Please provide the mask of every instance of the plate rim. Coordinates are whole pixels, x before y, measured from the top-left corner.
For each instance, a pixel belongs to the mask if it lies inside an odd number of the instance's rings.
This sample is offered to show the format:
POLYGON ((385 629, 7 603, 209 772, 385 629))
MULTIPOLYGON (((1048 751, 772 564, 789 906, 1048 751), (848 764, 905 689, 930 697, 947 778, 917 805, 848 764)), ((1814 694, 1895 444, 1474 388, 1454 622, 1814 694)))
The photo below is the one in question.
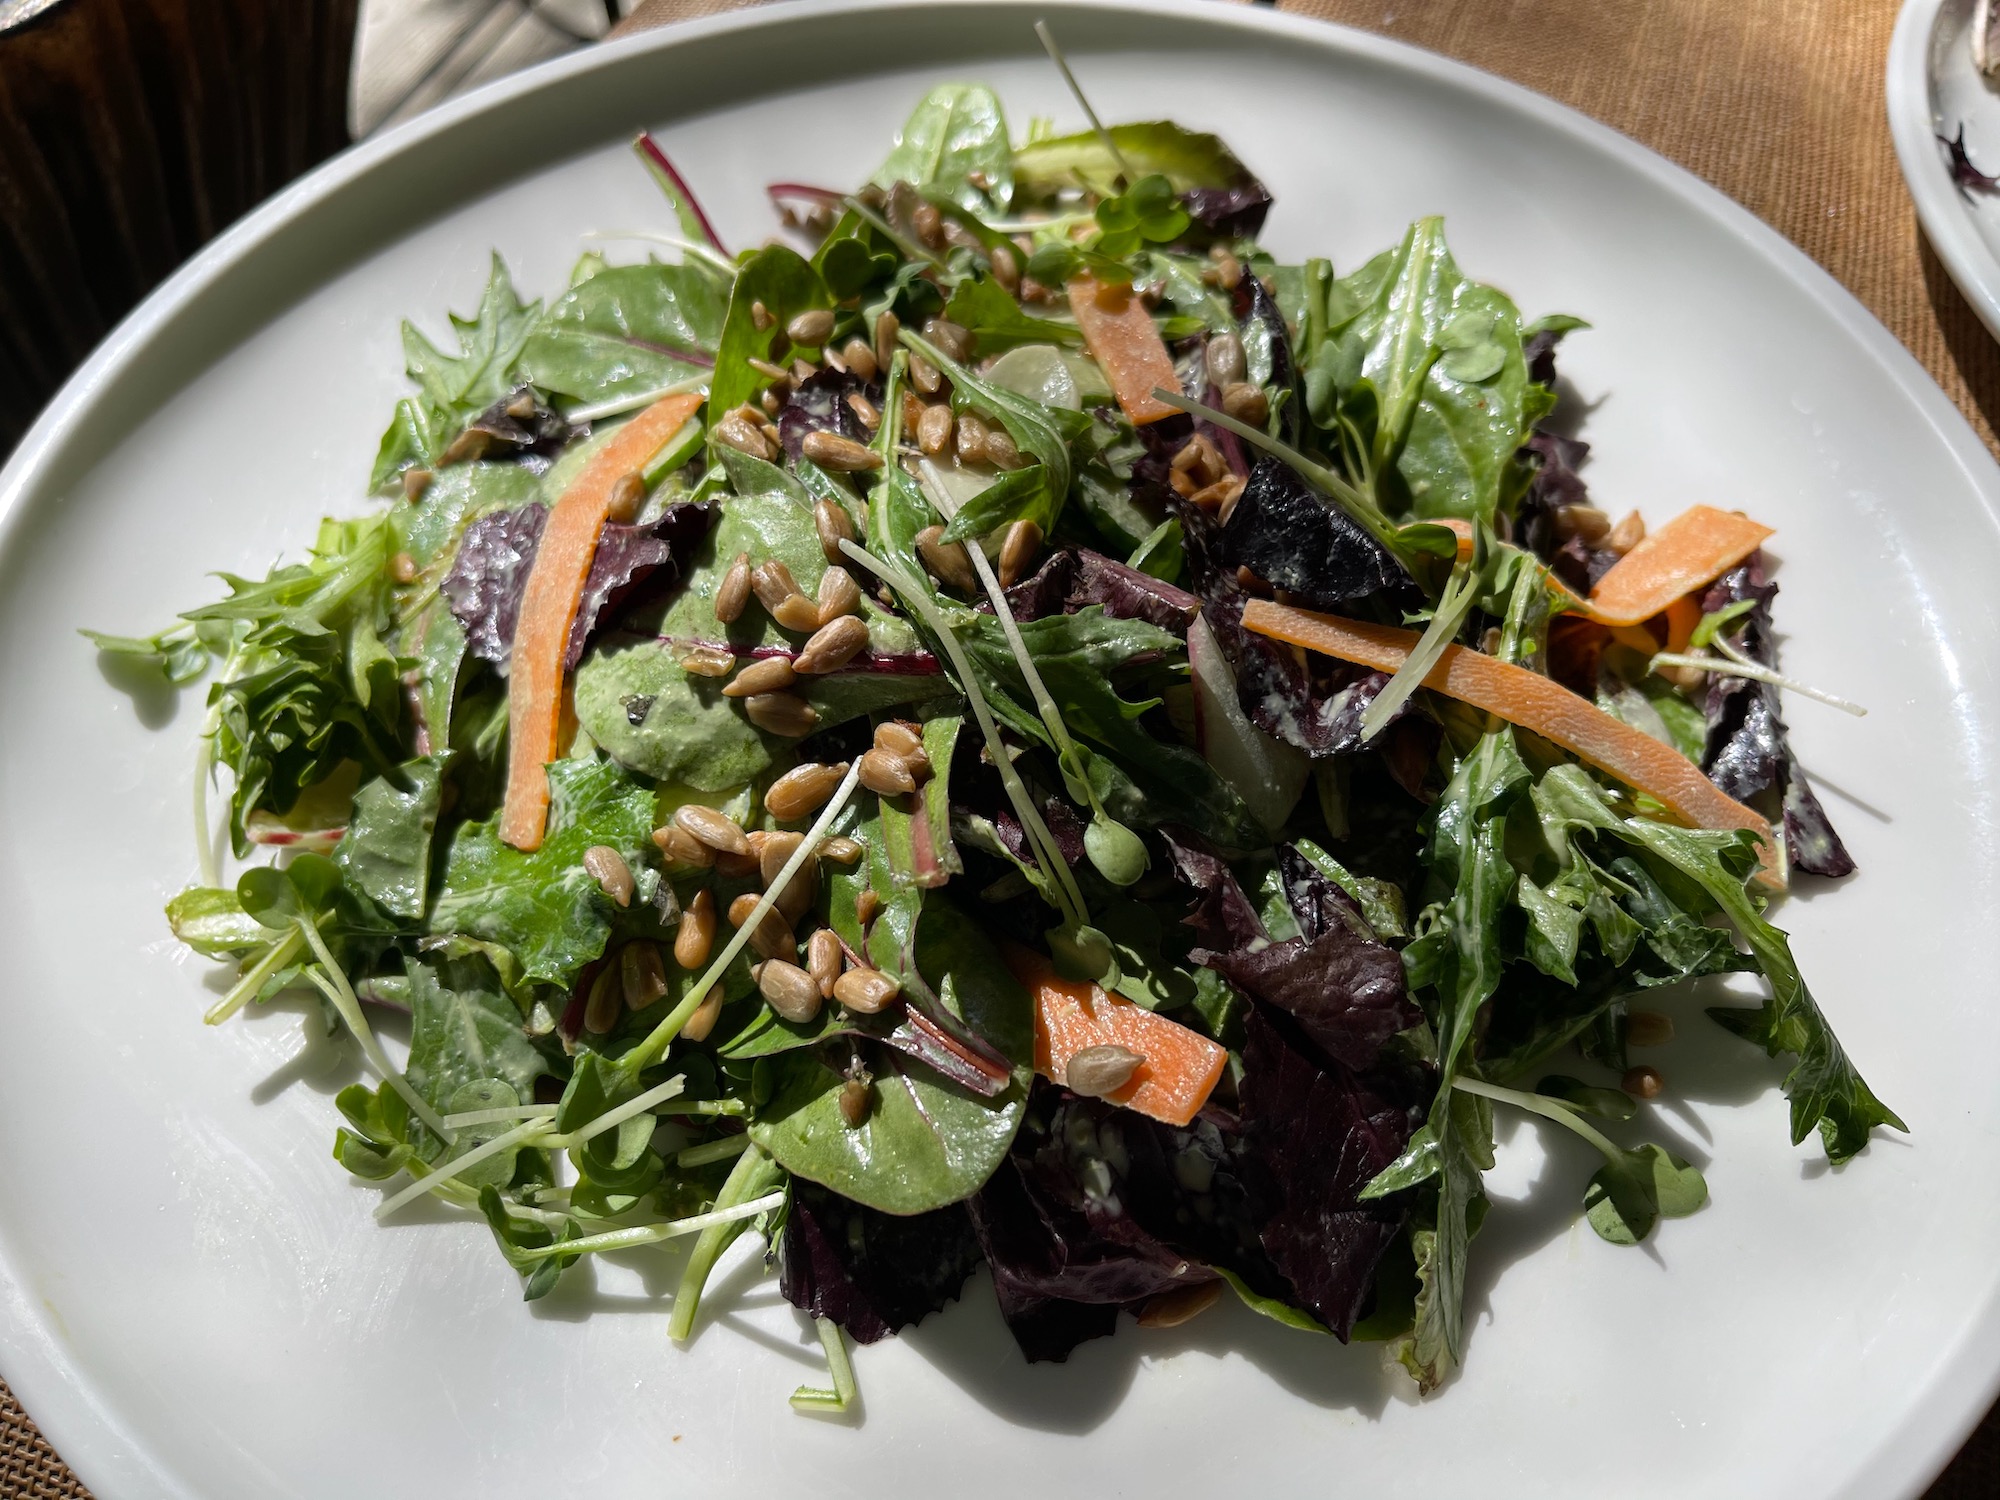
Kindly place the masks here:
MULTIPOLYGON (((329 198, 364 188, 371 173, 438 136, 476 128, 480 120, 570 79, 707 38, 782 28, 797 18, 963 7, 967 0, 774 0, 600 42, 490 83, 348 148, 288 186, 221 233, 129 312, 46 406, 0 471, 0 548, 9 547, 33 505, 50 503, 49 478, 61 475, 95 408, 119 394, 119 382, 153 343, 172 336, 175 317, 294 220, 329 198)), ((969 0, 981 8, 1033 16, 1065 10, 1158 17, 1293 40, 1410 74, 1510 109, 1598 151, 1671 194, 1797 286, 1884 371, 1966 478, 1989 522, 2000 530, 2000 464, 1927 370, 1857 297, 1794 243, 1698 175, 1599 120, 1492 72, 1407 42, 1306 15, 1207 0, 969 0)), ((63 1352, 60 1325, 41 1315, 0 1240, 0 1372, 64 1462, 98 1494, 190 1495, 182 1480, 129 1431, 83 1367, 63 1352)), ((1951 1459, 2000 1393, 2000 1279, 1973 1318, 1958 1329, 1955 1346, 1932 1366, 1918 1398, 1863 1464, 1833 1494, 1854 1500, 1918 1496, 1951 1459)), ((1911 177, 1910 140, 1931 153, 1927 60, 1930 32, 1946 0, 1907 0, 1892 37, 1887 88, 1892 137, 1925 230, 1957 279, 1955 228, 1975 240, 1962 221, 1941 231, 1911 177), (1907 68, 1915 57, 1919 114, 1913 126, 1907 68)), ((1993 290, 1970 300, 2000 338, 2000 264, 1988 256, 1993 290)), ((123 431, 158 408, 153 402, 120 424, 123 431)), ((211 357, 221 360, 248 335, 240 334, 211 357)))
POLYGON ((1975 230, 1945 172, 1940 171, 1938 128, 1942 122, 1932 104, 1933 77, 1930 64, 1934 36, 1950 0, 1906 0, 1893 29, 1885 73, 1885 108, 1899 167, 1924 234, 1954 282, 1989 333, 2000 340, 2000 259, 1975 230))

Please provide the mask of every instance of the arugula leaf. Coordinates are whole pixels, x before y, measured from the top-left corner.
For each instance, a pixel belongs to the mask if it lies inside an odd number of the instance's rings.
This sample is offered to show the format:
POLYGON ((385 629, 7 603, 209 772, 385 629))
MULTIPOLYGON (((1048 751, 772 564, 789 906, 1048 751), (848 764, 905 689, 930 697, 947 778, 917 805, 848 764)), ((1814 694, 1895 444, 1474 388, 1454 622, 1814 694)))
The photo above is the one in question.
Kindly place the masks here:
POLYGON ((966 541, 984 537, 1019 520, 1030 520, 1040 527, 1050 515, 1052 496, 1045 472, 1038 463, 1002 474, 963 504, 944 529, 943 542, 966 541))
POLYGON ((1316 348, 1302 345, 1309 408, 1320 426, 1342 429, 1352 466, 1368 475, 1377 505, 1387 513, 1427 519, 1454 516, 1489 524, 1518 482, 1513 457, 1528 435, 1526 367, 1518 312, 1504 294, 1464 278, 1445 244, 1441 219, 1432 217, 1414 222, 1400 245, 1339 282, 1330 291, 1326 336, 1316 348), (1394 474, 1400 494, 1389 489, 1394 474))
POLYGON ((407 375, 417 382, 430 406, 463 420, 496 401, 512 388, 508 376, 540 313, 542 304, 520 302, 504 264, 497 252, 492 256, 489 277, 477 314, 470 320, 451 315, 449 320, 461 346, 456 354, 445 354, 407 321, 401 327, 407 375))
POLYGON ((984 85, 946 84, 933 89, 918 104, 900 130, 893 150, 871 180, 884 189, 905 182, 922 192, 937 192, 975 214, 1004 215, 1013 198, 1014 162, 1004 113, 996 95, 984 85))
POLYGON ((1515 457, 1530 431, 1523 402, 1530 383, 1523 352, 1519 313, 1505 296, 1491 288, 1466 281, 1455 290, 1451 317, 1439 334, 1442 356, 1428 369, 1396 464, 1418 518, 1490 518, 1499 511, 1502 499, 1519 481, 1515 457))
POLYGON ((519 377, 543 389, 589 403, 642 394, 701 373, 710 366, 722 337, 729 290, 711 267, 693 261, 683 264, 651 263, 605 269, 557 299, 540 318, 522 346, 517 367, 519 377))
POLYGON ((195 681, 208 669, 210 649, 197 632, 182 624, 146 638, 123 637, 85 629, 79 631, 106 655, 136 659, 158 670, 169 684, 178 687, 195 681))
POLYGON ((582 965, 603 954, 616 908, 581 864, 585 850, 596 844, 614 848, 637 869, 653 825, 651 791, 614 764, 594 758, 553 762, 548 771, 552 798, 547 836, 539 849, 526 854, 500 841, 497 819, 462 825, 451 838, 442 884, 427 921, 427 931, 440 935, 461 933, 499 944, 516 954, 528 979, 566 985, 582 965))
POLYGON ((1627 819, 1625 835, 1698 884, 1733 922, 1772 986, 1771 998, 1754 1011, 1718 1007, 1709 1013, 1734 1032, 1764 1047, 1769 1055, 1792 1054, 1796 1060, 1784 1081, 1794 1145, 1817 1127, 1829 1160, 1837 1165, 1860 1152, 1877 1124, 1908 1130, 1900 1118, 1873 1093, 1854 1068, 1803 980, 1785 933, 1762 918, 1744 881, 1754 863, 1755 840, 1749 834, 1680 829, 1642 819, 1627 819))
POLYGON ((435 468, 459 427, 451 413, 422 397, 399 398, 390 424, 380 440, 368 484, 370 494, 391 495, 402 493, 402 473, 411 467, 435 468))
MULTIPOLYGON (((1227 848, 1255 848, 1268 839, 1239 794, 1191 747, 1158 739, 1138 721, 1158 700, 1126 700, 1112 674, 1148 657, 1176 668, 1186 659, 1182 640, 1142 620, 1112 618, 1097 604, 1075 612, 1018 623, 1025 645, 1072 733, 1102 753, 1089 756, 1083 772, 1108 813, 1120 823, 1149 827, 1180 822, 1227 848)), ((1055 748, 1038 714, 1025 706, 1029 696, 1018 665, 995 618, 969 613, 961 638, 1000 719, 1022 737, 1055 748)))
POLYGON ((310 563, 279 568, 259 583, 223 574, 232 594, 227 600, 184 613, 200 630, 214 626, 232 633, 234 670, 210 687, 212 738, 218 758, 234 772, 230 825, 233 845, 239 857, 249 852, 244 820, 253 809, 286 814, 306 788, 326 779, 345 761, 356 761, 378 774, 392 774, 402 707, 398 661, 381 640, 387 617, 388 521, 380 516, 348 522, 324 522, 310 563))

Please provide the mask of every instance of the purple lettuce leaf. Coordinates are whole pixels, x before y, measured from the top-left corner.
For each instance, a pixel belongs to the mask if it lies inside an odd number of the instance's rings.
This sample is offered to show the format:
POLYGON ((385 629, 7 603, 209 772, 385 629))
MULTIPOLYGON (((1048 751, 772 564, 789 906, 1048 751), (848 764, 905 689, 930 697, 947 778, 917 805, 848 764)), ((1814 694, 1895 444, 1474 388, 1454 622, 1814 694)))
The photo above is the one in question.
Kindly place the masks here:
MULTIPOLYGON (((1315 655, 1304 661, 1289 647, 1243 628, 1240 620, 1250 597, 1222 556, 1222 529, 1200 508, 1182 503, 1173 509, 1182 522, 1188 576, 1204 599, 1203 613, 1235 677, 1239 702, 1252 724, 1318 758, 1361 751, 1361 718, 1390 678, 1388 674, 1315 655)), ((1414 712, 1414 697, 1400 706, 1392 724, 1414 712)))
MULTIPOLYGON (((1577 470, 1589 453, 1588 443, 1537 428, 1528 438, 1522 448, 1536 459, 1535 470, 1517 508, 1514 523, 1514 540, 1551 565, 1562 545, 1553 528, 1552 513, 1567 506, 1590 503, 1587 487, 1577 470)), ((1552 356, 1548 361, 1553 376, 1552 356)))
POLYGON ((1549 560, 1550 571, 1570 588, 1586 597, 1619 560, 1620 554, 1608 549, 1591 547, 1581 536, 1575 536, 1561 546, 1549 560))
POLYGON ((1192 892, 1196 900, 1182 923, 1195 931, 1205 947, 1233 951, 1269 939, 1259 916, 1225 861, 1211 851, 1198 836, 1182 828, 1166 827, 1160 830, 1176 878, 1192 892))
POLYGON ((1379 1261, 1403 1228, 1407 1209, 1401 1195, 1363 1203, 1360 1190, 1401 1153, 1423 1117, 1425 1091, 1419 1078, 1386 1073, 1358 1075, 1337 1066, 1325 1067, 1285 1032, 1283 1020, 1259 1004, 1247 1009, 1239 1101, 1247 1170, 1261 1201, 1260 1242, 1271 1263, 1295 1288, 1295 1300, 1344 1341, 1371 1305, 1379 1261))
POLYGON ((1096 603, 1109 616, 1122 619, 1139 619, 1183 638, 1202 601, 1196 596, 1087 548, 1061 550, 1051 555, 1036 573, 1007 590, 1008 605, 1018 620, 1033 620, 1060 613, 1069 615, 1096 603))
POLYGON ((1971 161, 1964 142, 1965 126, 1961 120, 1955 137, 1949 138, 1937 133, 1936 139, 1945 149, 1951 177, 1960 194, 1969 201, 1973 191, 1988 192, 2000 190, 2000 177, 1990 176, 1979 171, 1971 161))
POLYGON ((1328 610, 1384 591, 1401 591, 1411 585, 1407 574, 1388 552, 1340 509, 1314 492, 1292 467, 1268 454, 1256 461, 1245 489, 1221 531, 1222 560, 1229 569, 1243 567, 1307 607, 1328 610))
POLYGON ((1247 347, 1254 340, 1264 342, 1270 351, 1271 373, 1267 386, 1276 404, 1280 399, 1278 439, 1292 446, 1299 445, 1304 395, 1298 384, 1298 370, 1285 320, 1274 298, 1256 275, 1243 275, 1232 295, 1232 311, 1243 327, 1243 338, 1247 347))
MULTIPOLYGON (((531 504, 515 510, 489 512, 467 526, 452 566, 439 588, 466 632, 469 650, 506 674, 523 594, 548 514, 544 505, 531 504)), ((703 541, 714 516, 708 503, 677 502, 654 521, 640 525, 607 524, 602 531, 567 644, 564 666, 575 669, 593 633, 628 607, 675 586, 683 563, 703 541)))
POLYGON ((812 1315, 833 1320, 859 1343, 872 1343, 919 1321, 957 1299, 982 1256, 963 1204, 909 1217, 892 1216, 866 1207, 801 1178, 794 1178, 791 1202, 780 1247, 780 1290, 789 1302, 812 1315))
POLYGON ((1112 1333, 1118 1310, 1181 1286, 1214 1279, 1210 1274, 1163 1246, 1137 1247, 1115 1243, 1094 1232, 1085 1216, 1043 1196, 1031 1186, 1017 1157, 1009 1156, 967 1205, 979 1242, 991 1270, 1001 1312, 1029 1361, 1064 1361, 1079 1343, 1112 1333))
POLYGON ((1260 232, 1274 199, 1264 185, 1252 176, 1226 187, 1197 187, 1180 194, 1181 205, 1193 221, 1220 238, 1255 238, 1260 232))
POLYGON ((476 456, 488 460, 516 459, 541 472, 573 439, 589 435, 590 424, 573 425, 539 398, 531 386, 520 387, 499 399, 471 420, 461 441, 478 447, 476 456))
POLYGON ((602 530, 566 649, 565 668, 573 671, 580 662, 587 642, 599 624, 616 618, 622 611, 672 589, 680 580, 683 561, 692 556, 706 536, 712 520, 712 507, 704 502, 678 502, 668 506, 658 519, 644 525, 607 524, 602 530))
POLYGON ((1400 955, 1377 941, 1356 903, 1325 877, 1290 844, 1279 850, 1279 869, 1287 899, 1300 925, 1301 936, 1281 942, 1243 944, 1230 951, 1197 948, 1189 959, 1216 971, 1242 992, 1289 1015, 1309 1040, 1342 1066, 1358 1071, 1374 1067, 1386 1042, 1422 1018, 1408 995, 1400 955))
MULTIPOLYGON (((1702 768, 1722 791, 1748 805, 1778 806, 1791 865, 1809 873, 1836 878, 1852 873, 1856 866, 1813 791, 1790 746, 1776 686, 1719 673, 1711 674, 1704 707, 1709 723, 1702 768)), ((1753 608, 1738 622, 1732 644, 1750 658, 1775 670, 1777 661, 1771 610, 1779 586, 1765 579, 1761 551, 1711 585, 1703 599, 1703 611, 1711 614, 1738 602, 1753 601, 1753 608)))
POLYGON ((829 367, 820 370, 791 392, 776 419, 781 441, 789 457, 795 462, 801 457, 804 440, 813 431, 829 431, 865 445, 873 437, 849 404, 848 397, 857 394, 874 400, 873 389, 854 374, 829 367))
POLYGON ((1523 356, 1529 379, 1553 390, 1557 376, 1555 353, 1567 330, 1559 327, 1538 329, 1523 344, 1523 356))
POLYGON ((1082 1216, 1093 1232, 1108 1241, 1155 1257, 1161 1249, 1204 1265, 1231 1270, 1262 1295, 1290 1301, 1292 1290, 1261 1250, 1257 1206, 1245 1170, 1242 1135, 1233 1116, 1199 1117, 1185 1127, 1175 1127, 1100 1100, 1079 1097, 1050 1086, 1039 1091, 1014 1156, 1036 1194, 1082 1216))
POLYGON ((467 525, 451 568, 439 587, 465 632, 469 651, 506 672, 522 596, 547 515, 546 507, 531 503, 518 509, 491 511, 467 525))

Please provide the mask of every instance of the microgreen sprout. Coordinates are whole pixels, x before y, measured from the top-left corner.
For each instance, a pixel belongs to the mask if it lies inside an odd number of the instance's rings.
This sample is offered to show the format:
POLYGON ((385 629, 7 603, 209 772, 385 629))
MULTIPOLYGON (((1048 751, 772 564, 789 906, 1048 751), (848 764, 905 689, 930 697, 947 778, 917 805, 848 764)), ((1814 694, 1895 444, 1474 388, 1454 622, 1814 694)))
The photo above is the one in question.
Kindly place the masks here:
POLYGON ((869 553, 852 541, 843 541, 841 549, 885 580, 921 614, 950 658, 988 746, 1006 792, 1049 878, 1067 924, 1080 927, 1087 922, 1088 909, 1056 842, 1016 771, 964 649, 926 590, 893 565, 869 553))
POLYGON ((1712 642, 1718 654, 1658 653, 1650 659, 1649 670, 1656 670, 1662 666, 1673 666, 1738 677, 1767 684, 1825 704, 1857 717, 1865 717, 1869 711, 1866 707, 1816 688, 1768 668, 1748 657, 1717 635, 1712 642))
POLYGON ((1693 1213, 1707 1201, 1707 1185, 1698 1169, 1650 1142, 1628 1152, 1584 1121, 1578 1105, 1552 1096, 1497 1086, 1457 1075, 1450 1085, 1463 1093, 1510 1104, 1564 1126, 1593 1146, 1605 1158, 1605 1165, 1591 1179, 1584 1198, 1587 1218, 1598 1235, 1614 1244, 1635 1244, 1645 1239, 1659 1217, 1682 1217, 1693 1213))
POLYGON ((1133 175, 1111 132, 1104 125, 1077 81, 1060 46, 1046 22, 1038 19, 1034 27, 1035 33, 1109 155, 1117 164, 1122 178, 1128 182, 1133 175))
MULTIPOLYGON (((1146 848, 1136 835, 1108 815, 1087 775, 1087 752, 1075 743, 1028 649, 1006 595, 977 541, 965 548, 1007 642, 1057 750, 1057 758, 1070 793, 1089 804, 1093 819, 1086 833, 1086 851, 1104 877, 1120 887, 1133 884, 1144 874, 1147 864, 1146 848)), ((926 458, 919 463, 920 481, 928 498, 948 522, 958 511, 934 463, 926 458)))
POLYGON ((816 1329, 828 1362, 830 1389, 800 1386, 790 1398, 790 1405, 800 1411, 846 1414, 858 1398, 858 1390, 842 1332, 838 1324, 828 1318, 814 1318, 816 1329))

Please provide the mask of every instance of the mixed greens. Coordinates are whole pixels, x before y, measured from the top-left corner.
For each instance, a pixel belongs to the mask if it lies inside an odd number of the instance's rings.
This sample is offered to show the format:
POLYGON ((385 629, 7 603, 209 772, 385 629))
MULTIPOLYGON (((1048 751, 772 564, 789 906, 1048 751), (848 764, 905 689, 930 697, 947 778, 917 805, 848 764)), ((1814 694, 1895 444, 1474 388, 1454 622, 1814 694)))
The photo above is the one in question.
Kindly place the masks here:
POLYGON ((686 1338, 717 1257, 746 1230, 765 1241, 787 1298, 819 1320, 831 1381, 795 1403, 844 1410, 854 1391, 842 1333, 867 1343, 939 1310, 983 1264, 1026 1355, 1057 1360, 1131 1311, 1150 1326, 1192 1317, 1224 1290, 1298 1330, 1383 1341, 1427 1390, 1462 1359, 1464 1286, 1500 1109, 1529 1111, 1590 1141, 1605 1165, 1572 1189, 1603 1239, 1630 1245, 1707 1198, 1695 1167, 1620 1128, 1663 1083, 1627 1051, 1663 1039, 1645 992, 1723 972, 1762 975, 1766 1001, 1711 1014, 1786 1063, 1794 1142, 1816 1129, 1837 1163, 1896 1120, 1850 1065, 1762 905, 1783 872, 1853 869, 1787 745, 1761 554, 1725 558, 1638 625, 1608 623, 1592 592, 1647 542, 1588 501, 1581 443, 1550 428, 1566 316, 1533 320, 1459 269, 1434 218, 1361 267, 1278 263, 1256 240, 1272 198, 1221 140, 1162 121, 1015 138, 989 89, 951 84, 927 94, 866 186, 771 188, 797 246, 731 252, 653 141, 638 143, 673 212, 678 261, 584 259, 553 301, 523 303, 496 257, 480 308, 439 343, 404 326, 410 379, 373 466, 378 508, 322 527, 311 553, 146 639, 94 637, 189 684, 217 660, 195 789, 203 878, 167 908, 176 935, 240 974, 207 1019, 301 990, 359 1044, 380 1082, 342 1091, 335 1158, 385 1190, 380 1217, 427 1193, 481 1217, 535 1299, 584 1255, 692 1236, 671 1325, 686 1338), (1580 744, 1639 740, 1743 816, 1727 827, 1680 827, 1665 793, 1580 744), (1497 684, 1561 684, 1570 729, 1474 706, 1452 686, 1476 655, 1497 684), (1302 648, 1313 611, 1393 645, 1376 665, 1302 648), (226 785, 229 851, 278 854, 226 882, 207 797, 226 785), (395 1012, 410 1041, 398 1068, 373 1030, 395 1012), (524 725, 557 737, 545 769, 524 725))

